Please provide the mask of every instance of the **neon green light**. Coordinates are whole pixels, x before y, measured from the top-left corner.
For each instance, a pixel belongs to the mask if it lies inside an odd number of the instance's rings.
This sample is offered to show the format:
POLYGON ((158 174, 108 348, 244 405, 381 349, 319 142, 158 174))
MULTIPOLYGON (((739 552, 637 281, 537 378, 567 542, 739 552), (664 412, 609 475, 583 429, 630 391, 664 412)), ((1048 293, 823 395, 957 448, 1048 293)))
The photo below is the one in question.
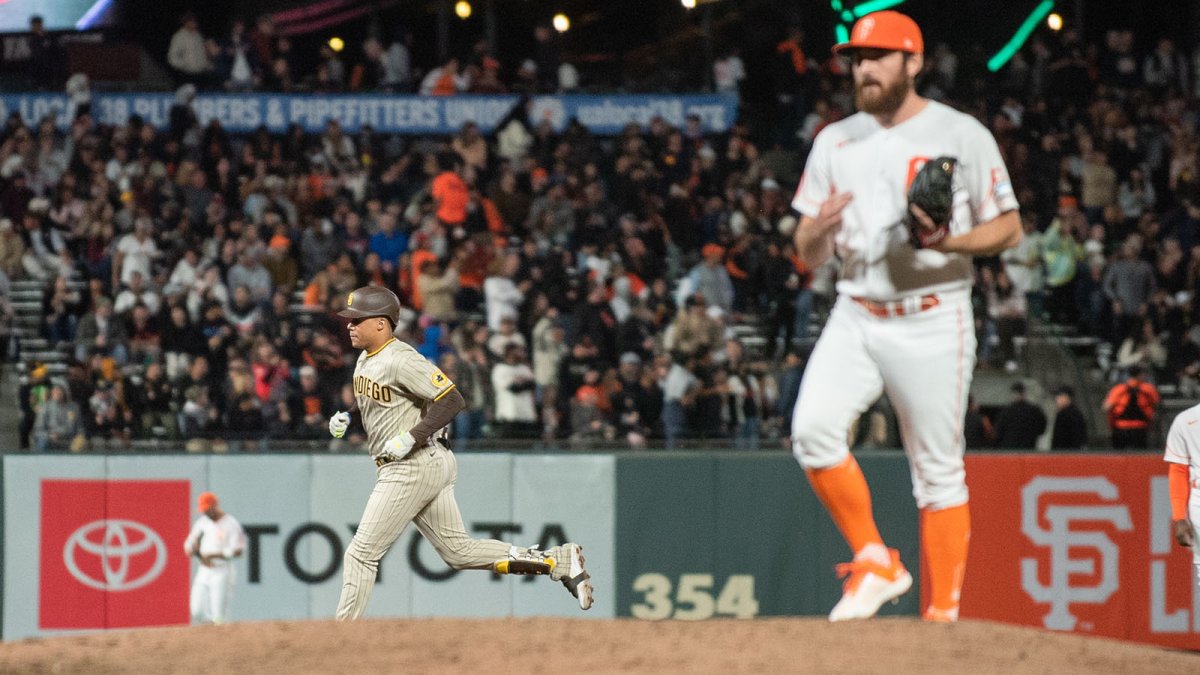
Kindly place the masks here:
POLYGON ((996 72, 1007 63, 1024 44, 1038 24, 1047 16, 1054 6, 1054 0, 1043 0, 1024 21, 1007 44, 988 60, 987 67, 989 71, 996 72))
POLYGON ((856 17, 861 17, 872 12, 879 11, 890 8, 903 3, 906 0, 869 0, 854 7, 853 12, 856 17))
MULTIPOLYGON (((831 0, 830 5, 834 13, 840 13, 841 20, 846 23, 853 23, 856 19, 872 12, 883 10, 902 4, 906 0, 868 0, 851 9, 844 9, 843 0, 831 0)), ((836 42, 840 44, 849 40, 848 27, 840 24, 835 27, 836 42)))

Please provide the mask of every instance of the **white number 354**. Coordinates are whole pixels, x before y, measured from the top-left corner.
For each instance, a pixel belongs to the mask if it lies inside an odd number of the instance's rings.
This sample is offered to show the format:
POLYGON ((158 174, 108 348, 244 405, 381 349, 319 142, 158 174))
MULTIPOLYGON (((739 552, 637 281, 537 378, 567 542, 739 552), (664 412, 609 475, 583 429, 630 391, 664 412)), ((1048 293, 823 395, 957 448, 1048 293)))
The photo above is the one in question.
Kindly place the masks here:
POLYGON ((637 577, 633 584, 633 591, 642 594, 643 602, 632 604, 631 613, 635 618, 655 620, 672 618, 680 620, 704 620, 719 614, 739 618, 751 618, 759 613, 759 605, 754 592, 754 577, 750 575, 730 575, 714 601, 713 593, 714 579, 712 574, 684 574, 680 576, 674 599, 671 598, 672 582, 668 577, 659 573, 646 573, 637 577))

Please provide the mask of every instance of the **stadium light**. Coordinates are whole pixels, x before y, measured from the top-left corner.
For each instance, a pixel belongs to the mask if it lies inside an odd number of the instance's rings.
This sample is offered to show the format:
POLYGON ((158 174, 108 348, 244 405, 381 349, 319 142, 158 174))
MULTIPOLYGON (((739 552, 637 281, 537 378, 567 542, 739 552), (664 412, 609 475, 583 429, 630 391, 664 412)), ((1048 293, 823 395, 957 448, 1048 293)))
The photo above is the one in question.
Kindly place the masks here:
POLYGON ((1047 18, 1047 26, 1053 31, 1057 32, 1061 30, 1063 26, 1063 19, 1061 15, 1057 13, 1051 13, 1047 18))
POLYGON ((552 23, 554 29, 560 33, 565 33, 570 27, 570 20, 564 13, 559 13, 553 16, 552 23))
POLYGON ((336 53, 340 53, 344 49, 345 45, 344 41, 341 37, 334 36, 329 39, 327 45, 336 53))
POLYGON ((455 5, 455 15, 464 20, 469 18, 472 15, 473 9, 472 5, 466 0, 459 0, 455 5))
POLYGON ((690 10, 696 8, 696 0, 681 0, 681 3, 684 8, 690 10))

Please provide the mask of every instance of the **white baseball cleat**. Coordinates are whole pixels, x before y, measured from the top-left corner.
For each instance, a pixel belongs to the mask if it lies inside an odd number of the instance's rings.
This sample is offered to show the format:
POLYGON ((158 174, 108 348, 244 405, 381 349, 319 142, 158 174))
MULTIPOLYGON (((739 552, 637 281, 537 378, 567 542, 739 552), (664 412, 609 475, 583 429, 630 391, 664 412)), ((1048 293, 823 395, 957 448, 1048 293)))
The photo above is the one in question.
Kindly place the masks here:
POLYGON ((492 570, 499 574, 528 575, 543 575, 552 574, 556 564, 555 559, 538 550, 537 545, 527 549, 520 549, 515 546, 511 546, 508 558, 493 563, 492 570))
POLYGON ((582 547, 574 543, 565 543, 560 548, 566 560, 560 562, 568 563, 560 580, 563 584, 579 602, 581 609, 586 610, 592 606, 594 589, 590 580, 590 576, 585 567, 585 560, 582 554, 582 547))
POLYGON ((895 602, 911 588, 913 580, 900 561, 898 550, 888 549, 893 564, 887 567, 869 560, 858 560, 838 565, 837 570, 840 576, 847 576, 842 599, 835 606, 828 617, 831 622, 872 618, 887 601, 895 602))

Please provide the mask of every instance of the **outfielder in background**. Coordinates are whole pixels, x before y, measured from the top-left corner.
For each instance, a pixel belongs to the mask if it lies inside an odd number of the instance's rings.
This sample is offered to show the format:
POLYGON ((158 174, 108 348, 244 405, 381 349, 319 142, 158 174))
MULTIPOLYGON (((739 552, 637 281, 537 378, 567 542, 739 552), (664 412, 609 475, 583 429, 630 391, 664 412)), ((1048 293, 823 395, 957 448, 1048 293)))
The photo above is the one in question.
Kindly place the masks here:
MULTIPOLYGON (((364 612, 375 581, 379 562, 411 521, 451 568, 490 570, 503 574, 547 574, 564 585, 586 611, 593 603, 593 590, 580 545, 568 542, 542 552, 495 540, 468 537, 454 495, 458 464, 449 447, 447 426, 466 403, 452 381, 410 346, 393 336, 400 312, 400 302, 393 292, 380 287, 362 287, 350 294, 340 316, 350 320, 347 326, 352 346, 362 350, 352 379, 357 407, 367 434, 367 445, 377 468, 377 480, 358 527, 344 556, 342 590, 336 614, 337 620, 356 620, 364 612)), ((337 412, 329 421, 330 434, 340 439, 350 423, 350 412, 337 412)))
POLYGON ((1200 522, 1200 497, 1197 493, 1200 488, 1200 429, 1197 425, 1200 420, 1200 404, 1177 414, 1168 433, 1164 459, 1168 464, 1168 488, 1171 506, 1172 534, 1179 545, 1192 548, 1197 582, 1200 586, 1200 547, 1196 547, 1197 533, 1195 524, 1200 522))
POLYGON ((199 495, 197 508, 201 515, 195 522, 184 544, 186 555, 199 557, 200 565, 192 584, 190 599, 190 612, 194 622, 220 624, 228 621, 235 579, 235 570, 232 560, 243 554, 246 544, 246 535, 240 523, 232 516, 221 509, 217 497, 211 492, 204 492, 199 495))
POLYGON ((846 442, 850 425, 885 391, 896 410, 920 514, 922 558, 930 579, 930 602, 922 614, 926 620, 956 621, 970 530, 965 479, 963 424, 976 350, 970 297, 973 255, 992 255, 1019 243, 1022 233, 1016 200, 994 138, 976 119, 916 94, 913 81, 923 66, 923 37, 914 20, 892 10, 867 14, 855 24, 849 41, 833 48, 851 60, 858 113, 825 128, 816 138, 792 205, 803 216, 795 234, 796 248, 811 270, 835 255, 840 263, 837 300, 807 365, 792 420, 793 451, 853 553, 853 560, 837 570, 845 579, 843 596, 828 615, 831 621, 866 618, 909 590, 913 580, 895 550, 886 547, 874 521, 868 485, 846 442))

